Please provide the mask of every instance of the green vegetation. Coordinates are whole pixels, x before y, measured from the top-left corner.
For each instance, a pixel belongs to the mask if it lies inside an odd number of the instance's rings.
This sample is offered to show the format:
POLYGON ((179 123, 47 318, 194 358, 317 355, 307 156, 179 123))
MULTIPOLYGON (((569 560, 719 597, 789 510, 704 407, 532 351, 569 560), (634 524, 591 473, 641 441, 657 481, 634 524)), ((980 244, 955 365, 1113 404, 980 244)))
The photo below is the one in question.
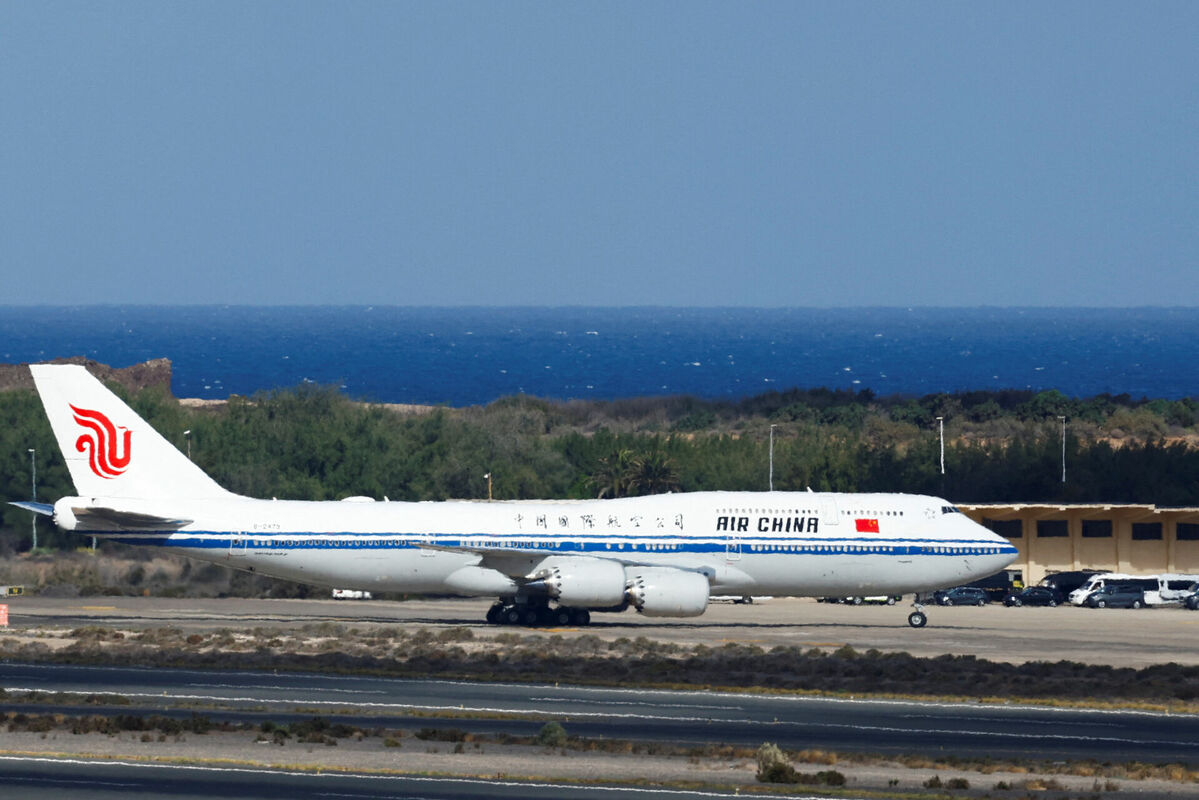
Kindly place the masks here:
MULTIPOLYGON (((758 782, 769 783, 832 786, 845 786, 846 778, 844 774, 835 770, 824 770, 813 773, 801 773, 794 769, 789 762, 787 757, 774 743, 763 743, 755 753, 758 766, 756 775, 758 782)), ((939 782, 936 788, 940 788, 939 782)))
MULTIPOLYGON (((1199 400, 1135 400, 1125 395, 1075 399, 1057 392, 995 391, 879 398, 870 393, 820 389, 771 392, 738 401, 708 401, 686 396, 555 403, 524 396, 505 398, 485 406, 412 414, 350 401, 331 387, 305 386, 232 399, 218 408, 187 408, 159 390, 148 389, 128 398, 135 409, 182 449, 188 429, 194 460, 224 486, 248 496, 330 500, 355 494, 406 501, 487 497, 487 473, 493 474, 496 499, 620 496, 671 491, 767 489, 769 433, 775 426, 774 487, 779 490, 896 491, 937 494, 960 502, 1137 502, 1176 505, 1199 504, 1199 400), (937 416, 946 419, 946 476, 939 473, 937 416), (1067 417, 1066 458, 1069 480, 1061 483, 1061 416, 1067 417)), ((0 394, 0 490, 6 500, 30 497, 29 447, 38 450, 38 498, 51 501, 74 491, 35 393, 16 389, 0 394)), ((30 546, 29 512, 5 506, 0 517, 0 549, 23 550, 30 546)), ((67 549, 81 544, 41 523, 38 545, 67 549)))
POLYGON ((558 721, 551 721, 544 724, 537 734, 535 741, 538 745, 549 747, 561 747, 565 746, 568 740, 568 735, 564 727, 558 721))

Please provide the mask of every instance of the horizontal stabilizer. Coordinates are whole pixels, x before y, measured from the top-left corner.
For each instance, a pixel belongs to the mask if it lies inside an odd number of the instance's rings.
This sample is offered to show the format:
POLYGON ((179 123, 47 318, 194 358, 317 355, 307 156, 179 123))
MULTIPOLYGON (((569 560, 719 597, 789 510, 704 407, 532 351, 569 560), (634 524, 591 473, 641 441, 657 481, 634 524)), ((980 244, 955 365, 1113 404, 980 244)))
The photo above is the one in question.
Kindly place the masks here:
POLYGON ((52 516, 54 511, 53 505, 31 501, 10 501, 9 504, 45 516, 52 516))
POLYGON ((104 507, 84 506, 70 509, 76 518, 76 529, 89 530, 157 530, 182 528, 194 520, 164 517, 150 514, 104 507))

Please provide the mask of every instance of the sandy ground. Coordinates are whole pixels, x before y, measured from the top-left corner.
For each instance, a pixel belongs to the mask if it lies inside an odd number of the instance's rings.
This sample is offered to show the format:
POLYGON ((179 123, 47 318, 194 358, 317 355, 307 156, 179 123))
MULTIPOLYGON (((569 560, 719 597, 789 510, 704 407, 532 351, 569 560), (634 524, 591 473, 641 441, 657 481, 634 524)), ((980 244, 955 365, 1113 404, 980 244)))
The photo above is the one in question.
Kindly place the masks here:
POLYGON ((860 651, 908 652, 916 656, 963 655, 1009 663, 1067 660, 1137 668, 1166 663, 1199 666, 1199 613, 1179 608, 1127 609, 964 607, 928 606, 929 626, 916 630, 906 625, 909 604, 852 606, 818 603, 809 599, 777 599, 746 605, 714 602, 703 616, 688 620, 649 619, 632 612, 593 615, 593 624, 585 628, 537 629, 495 627, 482 622, 490 601, 453 599, 398 602, 372 601, 147 598, 131 597, 59 598, 28 596, 9 600, 10 632, 97 625, 125 630, 171 625, 189 632, 261 627, 287 629, 310 623, 337 622, 367 630, 375 626, 402 626, 406 629, 426 628, 436 633, 447 628, 466 627, 482 638, 506 632, 545 637, 591 635, 607 640, 645 636, 652 641, 717 646, 733 641, 768 648, 779 645, 835 649, 847 644, 860 651))
MULTIPOLYGON (((428 743, 404 735, 399 747, 385 747, 381 738, 343 739, 336 745, 256 743, 254 734, 244 732, 178 736, 143 743, 140 734, 73 734, 66 730, 43 733, 0 732, 0 752, 50 754, 78 757, 234 762, 259 766, 519 778, 524 777, 593 780, 611 783, 639 780, 662 782, 699 782, 730 788, 759 785, 755 778, 756 765, 752 759, 725 759, 702 757, 599 754, 489 743, 464 743, 462 753, 454 753, 454 743, 428 743)), ((896 764, 794 764, 803 773, 834 769, 847 776, 846 789, 888 792, 927 792, 924 783, 936 775, 943 783, 957 777, 969 781, 970 791, 955 791, 954 796, 1047 796, 1047 783, 1054 797, 1098 795, 1106 800, 1192 798, 1199 795, 1199 786, 1156 780, 1131 780, 1005 772, 980 772, 907 767, 896 764), (996 789, 1001 781, 1012 789, 996 789)))

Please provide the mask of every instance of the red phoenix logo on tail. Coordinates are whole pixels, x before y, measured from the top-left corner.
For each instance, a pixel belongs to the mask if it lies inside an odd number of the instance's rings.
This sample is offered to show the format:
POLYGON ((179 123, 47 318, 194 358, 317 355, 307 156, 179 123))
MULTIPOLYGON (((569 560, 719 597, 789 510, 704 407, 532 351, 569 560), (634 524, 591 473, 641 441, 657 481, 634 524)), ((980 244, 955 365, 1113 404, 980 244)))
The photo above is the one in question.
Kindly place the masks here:
POLYGON ((82 409, 70 404, 75 422, 89 431, 76 440, 76 449, 81 453, 87 453, 91 470, 98 476, 105 479, 111 479, 119 476, 125 472, 130 462, 131 431, 122 427, 123 439, 118 440, 118 429, 103 413, 94 410, 82 409))

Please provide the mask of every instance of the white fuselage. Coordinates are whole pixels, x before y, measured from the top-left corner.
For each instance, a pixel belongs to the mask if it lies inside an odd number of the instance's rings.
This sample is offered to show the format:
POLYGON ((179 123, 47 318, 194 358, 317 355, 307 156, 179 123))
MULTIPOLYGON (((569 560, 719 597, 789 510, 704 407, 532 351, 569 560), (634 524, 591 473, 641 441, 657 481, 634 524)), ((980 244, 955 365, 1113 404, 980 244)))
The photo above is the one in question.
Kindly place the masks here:
MULTIPOLYGON (((394 592, 495 595, 494 588, 446 581, 469 566, 500 567, 506 575, 532 575, 550 556, 595 557, 628 565, 671 567, 706 574, 713 594, 759 594, 801 596, 920 593, 963 583, 1001 570, 1016 557, 1016 548, 935 497, 899 494, 873 494, 704 492, 619 499, 574 501, 320 502, 258 500, 234 496, 200 501, 172 500, 169 504, 121 501, 123 508, 193 520, 176 531, 79 530, 126 543, 162 547, 176 553, 280 578, 340 587, 394 592)), ((104 505, 102 498, 64 498, 59 504, 104 505)))

